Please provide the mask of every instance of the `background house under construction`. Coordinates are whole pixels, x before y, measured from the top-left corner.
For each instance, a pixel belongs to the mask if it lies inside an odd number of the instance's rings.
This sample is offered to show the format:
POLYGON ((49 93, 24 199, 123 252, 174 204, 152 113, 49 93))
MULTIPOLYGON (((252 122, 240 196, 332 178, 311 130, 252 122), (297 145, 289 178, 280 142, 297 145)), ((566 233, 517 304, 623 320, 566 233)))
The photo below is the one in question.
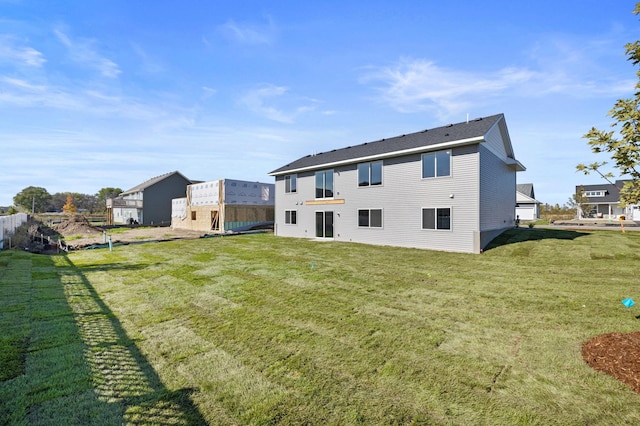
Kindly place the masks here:
POLYGON ((274 221, 275 188, 273 184, 227 179, 209 181, 188 185, 185 198, 177 198, 172 200, 172 211, 171 224, 172 228, 186 229, 207 232, 224 232, 243 227, 274 221))

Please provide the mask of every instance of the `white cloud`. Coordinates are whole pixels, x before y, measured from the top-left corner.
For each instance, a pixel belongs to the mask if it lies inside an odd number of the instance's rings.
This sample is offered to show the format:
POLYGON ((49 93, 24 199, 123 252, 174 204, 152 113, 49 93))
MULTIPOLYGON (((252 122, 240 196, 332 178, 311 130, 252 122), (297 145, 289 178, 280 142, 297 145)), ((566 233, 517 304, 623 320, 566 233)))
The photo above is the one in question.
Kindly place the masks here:
POLYGON ((43 54, 37 50, 33 49, 32 47, 22 46, 16 46, 16 44, 12 37, 4 36, 0 38, 0 60, 9 61, 20 66, 41 67, 46 61, 43 54))
POLYGON ((530 81, 536 77, 535 73, 527 69, 507 68, 483 75, 470 72, 440 67, 431 61, 419 60, 402 60, 401 62, 390 67, 373 68, 360 80, 365 83, 374 82, 382 82, 378 87, 382 100, 389 103, 392 107, 402 112, 416 112, 426 110, 430 110, 441 116, 453 115, 462 112, 471 104, 476 104, 489 96, 493 96, 503 93, 507 90, 530 81))
POLYGON ((266 84, 254 90, 248 92, 240 99, 241 103, 257 114, 271 120, 283 123, 293 123, 296 117, 303 113, 315 109, 311 106, 305 105, 294 107, 290 107, 288 112, 273 105, 288 92, 288 88, 283 86, 278 86, 270 84, 266 84))
POLYGON ((424 111, 432 111, 441 119, 460 114, 471 107, 493 103, 499 99, 518 97, 537 98, 553 94, 561 94, 575 98, 586 98, 617 95, 623 96, 632 93, 635 81, 631 80, 622 80, 596 73, 581 73, 574 56, 562 67, 556 62, 554 67, 535 69, 514 66, 483 72, 479 72, 441 67, 431 61, 420 59, 404 59, 390 66, 380 67, 369 67, 361 78, 361 83, 374 85, 380 96, 380 100, 400 112, 409 113, 424 111))
POLYGON ((85 39, 72 40, 69 36, 60 29, 54 29, 54 33, 60 42, 69 50, 70 56, 73 60, 81 64, 97 70, 102 75, 109 78, 116 78, 121 72, 118 65, 109 59, 102 56, 95 50, 94 46, 95 42, 93 40, 85 39))
POLYGON ((157 59, 148 54, 139 44, 131 42, 131 46, 133 51, 139 57, 140 61, 140 67, 143 72, 150 74, 157 74, 162 73, 166 71, 165 66, 157 59))
POLYGON ((257 45, 272 44, 276 37, 277 33, 277 29, 272 19, 269 17, 266 24, 259 25, 246 23, 239 23, 231 19, 224 24, 218 27, 218 31, 227 38, 242 44, 257 45))
POLYGON ((213 96, 217 93, 217 90, 216 89, 205 86, 202 86, 201 88, 203 93, 202 96, 203 99, 205 99, 209 98, 213 96))
POLYGON ((25 90, 31 92, 42 92, 46 90, 46 86, 42 85, 35 85, 28 82, 22 79, 13 78, 9 77, 1 77, 0 81, 3 82, 20 90, 25 90))

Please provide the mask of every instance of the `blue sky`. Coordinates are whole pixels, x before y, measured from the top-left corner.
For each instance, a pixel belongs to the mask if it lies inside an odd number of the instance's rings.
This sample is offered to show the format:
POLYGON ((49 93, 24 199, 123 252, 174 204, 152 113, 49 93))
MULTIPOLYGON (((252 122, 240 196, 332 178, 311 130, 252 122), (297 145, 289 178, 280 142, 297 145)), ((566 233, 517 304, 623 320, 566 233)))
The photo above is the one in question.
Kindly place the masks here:
POLYGON ((625 59, 624 44, 640 38, 640 19, 631 13, 635 2, 618 0, 456 1, 203 1, 124 0, 40 1, 0 0, 0 140, 1 144, 0 205, 11 205, 13 197, 27 186, 43 186, 49 193, 70 192, 94 194, 104 187, 130 188, 157 175, 178 170, 190 179, 207 180, 226 178, 270 182, 269 172, 304 155, 385 138, 504 112, 517 159, 528 168, 518 175, 518 183, 534 183, 536 198, 545 203, 566 203, 577 185, 601 182, 597 176, 585 176, 575 171, 576 163, 608 160, 592 154, 582 136, 593 126, 607 130, 612 120, 606 115, 617 99, 633 95, 636 69, 625 59))

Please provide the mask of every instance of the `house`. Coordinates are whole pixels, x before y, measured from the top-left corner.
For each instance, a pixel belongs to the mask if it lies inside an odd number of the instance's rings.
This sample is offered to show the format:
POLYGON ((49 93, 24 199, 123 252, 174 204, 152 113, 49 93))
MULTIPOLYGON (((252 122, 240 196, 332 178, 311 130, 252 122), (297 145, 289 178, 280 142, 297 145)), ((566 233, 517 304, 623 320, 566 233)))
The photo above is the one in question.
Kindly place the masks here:
POLYGON ((540 206, 541 202, 535 199, 535 195, 533 185, 532 183, 527 183, 525 184, 517 184, 516 189, 516 218, 526 221, 532 221, 540 218, 540 206))
POLYGON ((221 179, 189 185, 186 190, 186 197, 172 199, 171 228, 176 228, 210 232, 223 232, 235 229, 274 221, 274 205, 275 197, 274 184, 227 179, 221 179))
POLYGON ((515 158, 504 115, 500 114, 487 117, 302 157, 271 172, 275 179, 275 234, 279 236, 309 238, 471 253, 480 253, 492 239, 515 224, 516 186, 516 172, 526 169, 515 158))
POLYGON ((171 220, 172 199, 185 196, 187 186, 193 183, 178 171, 174 171, 150 179, 122 193, 117 198, 107 199, 107 224, 124 224, 169 225, 171 220))
POLYGON ((589 207, 589 211, 583 211, 583 208, 578 208, 578 219, 584 219, 592 218, 601 219, 619 219, 621 215, 628 219, 636 220, 640 220, 640 210, 637 205, 620 206, 620 191, 627 180, 616 180, 615 183, 606 183, 587 185, 580 185, 576 186, 576 194, 585 199, 584 205, 589 207))

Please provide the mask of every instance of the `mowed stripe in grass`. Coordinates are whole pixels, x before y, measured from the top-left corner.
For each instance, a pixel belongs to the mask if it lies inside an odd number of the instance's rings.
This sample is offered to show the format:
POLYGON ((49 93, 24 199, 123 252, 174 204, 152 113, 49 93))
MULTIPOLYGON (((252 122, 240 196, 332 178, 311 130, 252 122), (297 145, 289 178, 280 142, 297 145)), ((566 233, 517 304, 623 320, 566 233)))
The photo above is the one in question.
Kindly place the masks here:
POLYGON ((164 388, 150 366, 121 328, 117 320, 100 300, 91 286, 64 256, 49 257, 15 251, 0 253, 0 264, 7 264, 0 276, 0 302, 3 308, 0 312, 2 331, 16 342, 11 348, 4 344, 0 349, 3 372, 8 354, 14 354, 13 364, 18 363, 20 367, 10 376, 4 376, 0 382, 0 418, 3 424, 68 425, 169 424, 206 424, 196 409, 186 407, 182 401, 190 402, 187 391, 170 392, 164 388))
MULTIPOLYGON (((77 343, 83 347, 83 361, 90 390, 69 391, 122 407, 110 418, 133 423, 161 423, 163 409, 169 419, 185 423, 244 424, 595 424, 640 422, 639 396, 609 376, 591 370, 580 358, 581 342, 608 331, 636 331, 638 323, 632 310, 626 310, 619 300, 633 295, 639 262, 640 234, 523 229, 506 232, 493 248, 480 255, 474 255, 280 238, 267 234, 158 243, 85 251, 52 258, 58 279, 42 276, 38 286, 63 287, 67 306, 77 343)), ((0 392, 20 381, 27 373, 0 383, 0 392)))
POLYGON ((607 232, 585 233, 536 229, 514 231, 503 236, 503 244, 479 256, 340 243, 298 240, 259 235, 166 243, 71 254, 70 259, 81 270, 129 331, 140 337, 140 346, 169 386, 197 388, 193 396, 206 419, 219 417, 243 423, 459 423, 526 423, 557 424, 597 422, 608 415, 634 422, 640 415, 634 407, 638 397, 613 379, 593 371, 580 360, 580 343, 599 332, 634 330, 638 322, 618 301, 629 294, 638 265, 639 234, 607 232))

